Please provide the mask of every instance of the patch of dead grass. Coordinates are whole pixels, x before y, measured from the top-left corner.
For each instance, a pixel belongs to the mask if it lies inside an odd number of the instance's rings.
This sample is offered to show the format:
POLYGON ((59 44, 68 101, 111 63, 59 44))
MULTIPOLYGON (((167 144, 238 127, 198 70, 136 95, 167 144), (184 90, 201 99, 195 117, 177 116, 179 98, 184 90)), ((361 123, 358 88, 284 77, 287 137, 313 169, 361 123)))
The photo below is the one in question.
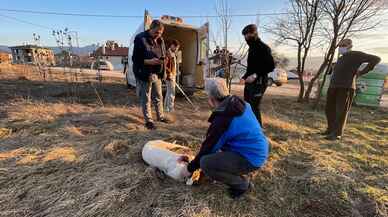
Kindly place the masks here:
POLYGON ((71 147, 57 147, 59 148, 54 148, 48 151, 43 158, 43 162, 45 162, 55 160, 62 160, 66 162, 75 162, 73 161, 77 160, 77 155, 75 150, 71 147))
POLYGON ((85 112, 84 107, 80 106, 73 105, 66 103, 54 103, 50 105, 43 103, 25 103, 22 107, 18 107, 14 111, 11 107, 9 113, 9 118, 12 120, 20 120, 32 122, 41 121, 48 122, 52 122, 60 116, 85 112))
POLYGON ((77 152, 71 147, 55 147, 57 148, 52 148, 46 151, 34 149, 28 149, 20 148, 10 151, 0 152, 0 161, 15 160, 17 165, 31 165, 39 163, 44 163, 50 161, 56 160, 60 160, 66 162, 73 162, 78 159, 77 152))

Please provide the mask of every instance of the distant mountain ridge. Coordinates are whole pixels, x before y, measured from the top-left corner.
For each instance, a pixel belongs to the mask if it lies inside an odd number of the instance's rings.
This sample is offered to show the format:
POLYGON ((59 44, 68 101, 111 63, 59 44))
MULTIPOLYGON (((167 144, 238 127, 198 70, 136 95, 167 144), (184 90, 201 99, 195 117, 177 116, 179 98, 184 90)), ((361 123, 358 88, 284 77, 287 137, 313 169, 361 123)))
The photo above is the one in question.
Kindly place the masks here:
MULTIPOLYGON (((315 70, 318 69, 323 60, 323 57, 309 57, 307 60, 306 64, 306 68, 311 70, 315 70)), ((97 49, 97 45, 89 45, 79 48, 73 47, 72 52, 78 55, 87 55, 91 53, 97 49)), ((296 68, 297 64, 297 59, 294 57, 289 57, 290 62, 287 68, 290 69, 296 68)), ((0 51, 2 51, 11 52, 11 50, 7 47, 9 46, 4 46, 0 45, 0 51)), ((58 47, 48 47, 52 49, 55 54, 60 53, 61 49, 58 47)), ((242 60, 242 64, 246 64, 246 59, 242 60)), ((65 48, 66 50, 69 48, 65 48)))
MULTIPOLYGON (((72 49, 72 53, 79 55, 87 55, 90 53, 91 53, 97 49, 97 45, 86 45, 88 46, 80 47, 81 48, 73 47, 72 49)), ((47 47, 53 50, 54 54, 60 53, 61 52, 61 48, 59 47, 47 47)), ((0 51, 11 52, 11 51, 8 46, 0 45, 0 51)), ((68 50, 68 47, 64 47, 65 50, 68 50)))
MULTIPOLYGON (((89 55, 87 54, 91 53, 97 49, 97 45, 88 45, 83 47, 77 48, 79 47, 73 47, 72 49, 72 53, 79 55, 89 55)), ((60 47, 50 47, 48 48, 52 49, 55 54, 62 52, 60 47)), ((65 47, 62 49, 67 50, 68 50, 68 47, 65 47)))
POLYGON ((11 50, 7 47, 9 46, 6 46, 0 45, 0 51, 7 52, 9 52, 10 54, 11 50))

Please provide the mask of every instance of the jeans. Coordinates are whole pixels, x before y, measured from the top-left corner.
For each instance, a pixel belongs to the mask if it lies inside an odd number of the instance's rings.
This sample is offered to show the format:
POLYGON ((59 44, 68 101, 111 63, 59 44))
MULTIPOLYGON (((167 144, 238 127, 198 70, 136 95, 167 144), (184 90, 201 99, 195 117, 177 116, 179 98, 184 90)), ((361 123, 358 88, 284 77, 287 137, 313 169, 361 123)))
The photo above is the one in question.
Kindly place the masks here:
POLYGON ((258 169, 258 168, 253 166, 249 161, 237 153, 233 152, 217 152, 217 153, 206 155, 201 158, 200 163, 200 167, 204 173, 204 174, 213 179, 227 185, 233 189, 243 190, 247 190, 249 186, 249 182, 247 180, 243 175, 247 174, 258 169))
POLYGON ((176 83, 175 79, 169 79, 171 80, 166 80, 166 90, 165 103, 165 108, 166 112, 170 112, 174 111, 174 105, 176 90, 175 92, 176 83))
POLYGON ((163 105, 162 84, 161 79, 158 78, 151 81, 147 81, 147 82, 141 80, 137 80, 137 91, 145 122, 153 122, 151 108, 151 99, 156 111, 157 116, 158 120, 164 117, 163 105))

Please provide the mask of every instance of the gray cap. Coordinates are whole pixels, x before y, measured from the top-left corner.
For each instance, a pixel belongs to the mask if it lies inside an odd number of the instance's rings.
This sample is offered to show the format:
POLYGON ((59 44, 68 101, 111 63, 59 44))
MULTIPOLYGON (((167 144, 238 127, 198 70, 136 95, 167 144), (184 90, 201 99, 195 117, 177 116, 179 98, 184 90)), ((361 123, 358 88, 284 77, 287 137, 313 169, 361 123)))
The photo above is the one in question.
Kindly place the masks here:
POLYGON ((223 99, 229 95, 229 91, 227 87, 226 80, 221 78, 210 78, 205 80, 205 89, 209 97, 212 97, 218 100, 222 100, 223 99))

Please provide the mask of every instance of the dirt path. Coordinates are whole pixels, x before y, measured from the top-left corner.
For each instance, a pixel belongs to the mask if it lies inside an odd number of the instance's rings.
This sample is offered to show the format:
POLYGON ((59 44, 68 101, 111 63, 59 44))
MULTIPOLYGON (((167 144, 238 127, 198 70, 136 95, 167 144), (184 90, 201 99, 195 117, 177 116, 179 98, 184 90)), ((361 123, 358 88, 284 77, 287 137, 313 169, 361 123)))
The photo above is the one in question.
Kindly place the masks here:
MULTIPOLYGON (((299 92, 299 86, 297 82, 298 81, 288 81, 290 82, 279 87, 273 86, 267 89, 266 94, 272 97, 284 96, 287 97, 297 97, 299 92)), ((388 108, 388 90, 386 90, 383 95, 383 96, 380 107, 388 108)), ((234 85, 234 89, 237 93, 241 94, 243 89, 243 86, 239 85, 234 85)))

